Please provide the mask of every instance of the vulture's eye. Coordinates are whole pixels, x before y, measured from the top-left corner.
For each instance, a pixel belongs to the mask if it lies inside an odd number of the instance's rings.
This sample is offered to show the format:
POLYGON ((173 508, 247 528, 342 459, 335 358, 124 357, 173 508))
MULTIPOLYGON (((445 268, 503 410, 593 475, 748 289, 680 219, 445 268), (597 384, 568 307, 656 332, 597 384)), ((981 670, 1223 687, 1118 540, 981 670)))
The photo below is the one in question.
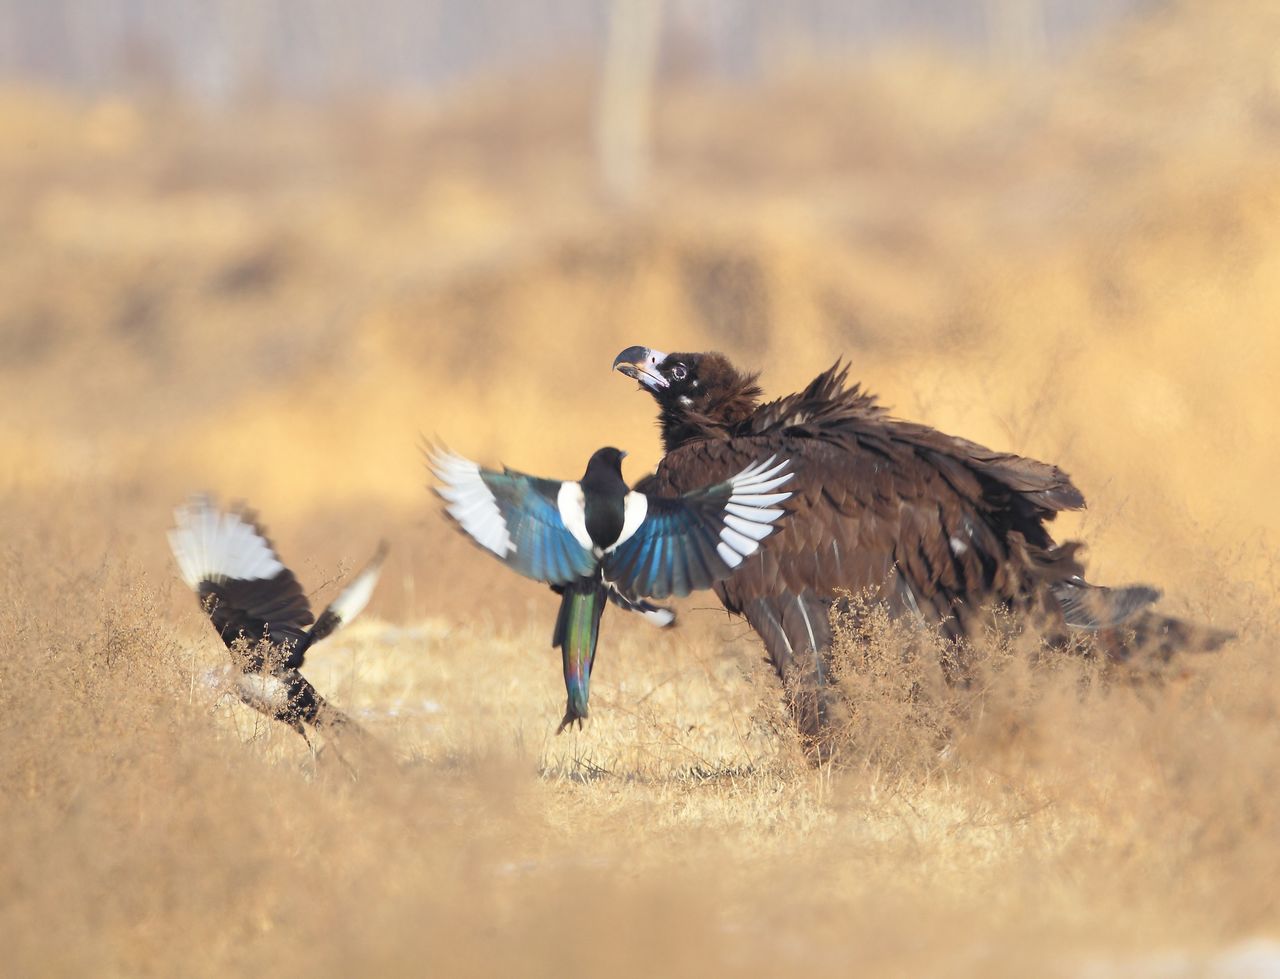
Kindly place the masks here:
POLYGON ((682 365, 678 364, 672 367, 671 374, 672 378, 677 381, 681 381, 685 379, 687 375, 687 369, 682 365))

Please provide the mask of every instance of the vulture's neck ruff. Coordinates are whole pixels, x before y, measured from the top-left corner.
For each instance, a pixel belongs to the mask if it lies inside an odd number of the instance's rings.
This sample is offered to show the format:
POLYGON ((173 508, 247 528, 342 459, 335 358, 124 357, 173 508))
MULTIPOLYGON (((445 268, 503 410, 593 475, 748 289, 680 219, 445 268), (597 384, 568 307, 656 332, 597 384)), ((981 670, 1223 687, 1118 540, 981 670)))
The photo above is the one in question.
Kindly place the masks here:
POLYGON ((668 453, 692 441, 730 438, 736 427, 748 421, 757 409, 762 392, 755 374, 741 374, 721 355, 712 353, 701 355, 671 355, 671 359, 697 357, 684 383, 674 382, 669 388, 651 390, 660 407, 659 420, 664 449, 668 453))

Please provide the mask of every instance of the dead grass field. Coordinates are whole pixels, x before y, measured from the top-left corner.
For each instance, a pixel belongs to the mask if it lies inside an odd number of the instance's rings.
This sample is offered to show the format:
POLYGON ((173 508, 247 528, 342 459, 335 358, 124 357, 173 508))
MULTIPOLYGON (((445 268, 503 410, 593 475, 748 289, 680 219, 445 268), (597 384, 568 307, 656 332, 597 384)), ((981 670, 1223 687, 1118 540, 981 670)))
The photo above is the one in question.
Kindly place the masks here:
POLYGON ((932 53, 900 52, 853 70, 810 66, 751 93, 674 84, 659 94, 657 179, 643 208, 613 209, 595 191, 587 83, 573 71, 484 86, 432 105, 260 106, 217 113, 167 101, 73 100, 31 90, 0 93, 0 829, 0 932, 10 975, 606 975, 1124 976, 1275 975, 1280 936, 1280 596, 1277 411, 1280 406, 1280 18, 1271 4, 1227 3, 1167 10, 1043 76, 1002 78, 932 53), (786 394, 840 355, 902 415, 1064 465, 1091 501, 1060 533, 1087 539, 1096 580, 1160 584, 1164 609, 1240 630, 1239 642, 1158 682, 1102 674, 1088 661, 1031 664, 1027 649, 984 649, 975 690, 948 690, 900 632, 885 626, 847 681, 855 719, 835 767, 804 763, 757 641, 704 595, 681 603, 682 626, 664 634, 608 614, 586 731, 554 737, 564 698, 550 635, 555 600, 470 549, 438 519, 415 446, 426 433, 472 456, 552 475, 575 475, 599 444, 627 447, 633 478, 659 457, 651 406, 608 366, 623 345, 718 349, 763 368, 766 390, 786 394), (396 758, 352 782, 328 754, 315 763, 295 736, 217 698, 206 676, 226 658, 171 566, 164 538, 172 505, 198 487, 253 501, 318 605, 384 535, 393 553, 367 618, 312 652, 306 674, 388 744, 396 758))

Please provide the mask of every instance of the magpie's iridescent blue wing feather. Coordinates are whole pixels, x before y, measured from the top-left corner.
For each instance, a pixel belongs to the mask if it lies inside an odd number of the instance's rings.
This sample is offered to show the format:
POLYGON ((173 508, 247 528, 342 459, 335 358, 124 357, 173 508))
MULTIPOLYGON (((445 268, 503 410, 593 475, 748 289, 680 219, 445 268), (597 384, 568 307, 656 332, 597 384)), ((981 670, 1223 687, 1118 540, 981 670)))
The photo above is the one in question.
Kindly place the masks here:
POLYGON ((707 588, 728 576, 759 547, 785 512, 780 506, 791 494, 776 490, 791 478, 787 461, 775 464, 772 457, 747 468, 729 480, 674 498, 645 494, 644 516, 634 530, 606 553, 603 564, 606 578, 628 594, 662 598, 707 588))
POLYGON ((540 581, 558 585, 594 573, 598 565, 593 553, 578 542, 562 521, 557 500, 562 483, 509 470, 499 471, 484 469, 464 458, 437 450, 430 453, 427 461, 441 484, 436 491, 447 502, 446 511, 466 534, 521 575, 540 581))

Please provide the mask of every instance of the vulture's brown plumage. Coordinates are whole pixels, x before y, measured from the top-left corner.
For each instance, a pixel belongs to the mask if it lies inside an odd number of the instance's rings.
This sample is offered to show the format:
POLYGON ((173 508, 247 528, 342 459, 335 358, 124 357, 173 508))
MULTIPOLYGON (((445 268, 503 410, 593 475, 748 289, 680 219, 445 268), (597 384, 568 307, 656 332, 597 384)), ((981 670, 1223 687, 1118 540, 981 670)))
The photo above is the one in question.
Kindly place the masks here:
POLYGON ((1160 593, 1147 585, 1108 589, 1085 582, 1076 543, 1056 544, 1045 525, 1060 511, 1083 508, 1083 496, 1059 467, 985 447, 920 424, 895 419, 858 385, 847 383, 848 368, 838 362, 798 393, 763 404, 755 374, 741 374, 719 353, 663 353, 634 346, 620 353, 613 366, 641 383, 657 400, 665 456, 642 490, 673 495, 724 477, 759 457, 775 454, 793 460, 791 515, 774 538, 716 590, 727 611, 744 615, 764 642, 776 671, 795 686, 797 720, 804 734, 817 735, 823 724, 831 607, 847 593, 871 594, 894 614, 936 623, 950 639, 968 636, 992 607, 1037 614, 1050 637, 1088 629, 1111 656, 1124 659, 1139 649, 1165 656, 1178 648, 1215 649, 1232 634, 1192 625, 1147 610, 1160 593))

